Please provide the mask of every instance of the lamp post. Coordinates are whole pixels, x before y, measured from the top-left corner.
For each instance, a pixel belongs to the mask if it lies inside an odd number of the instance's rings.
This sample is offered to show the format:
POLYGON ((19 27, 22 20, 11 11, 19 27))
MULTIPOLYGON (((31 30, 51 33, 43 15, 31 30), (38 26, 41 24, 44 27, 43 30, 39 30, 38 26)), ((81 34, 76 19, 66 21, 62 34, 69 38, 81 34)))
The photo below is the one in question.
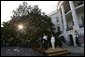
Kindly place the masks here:
POLYGON ((24 28, 25 30, 25 28, 23 24, 19 24, 18 27, 18 31, 19 31, 24 34, 25 32, 24 28))
POLYGON ((18 29, 21 30, 25 27, 21 24, 19 26, 18 24, 18 29))

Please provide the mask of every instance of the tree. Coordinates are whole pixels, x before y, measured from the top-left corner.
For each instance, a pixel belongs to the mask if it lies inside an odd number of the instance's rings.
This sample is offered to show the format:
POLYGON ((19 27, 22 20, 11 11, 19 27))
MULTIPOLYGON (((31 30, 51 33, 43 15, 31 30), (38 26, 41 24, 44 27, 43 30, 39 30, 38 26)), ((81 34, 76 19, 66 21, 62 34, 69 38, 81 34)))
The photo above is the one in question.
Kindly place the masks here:
MULTIPOLYGON (((19 7, 15 10, 13 10, 13 16, 11 16, 11 20, 7 23, 11 25, 6 25, 13 29, 13 32, 15 33, 12 33, 11 29, 10 32, 11 33, 16 36, 14 36, 16 40, 16 43, 18 43, 20 47, 20 45, 24 45, 29 42, 28 41, 28 40, 33 41, 34 38, 34 41, 40 37, 41 37, 43 33, 44 34, 51 35, 53 33, 54 27, 53 29, 53 24, 51 22, 51 18, 50 18, 46 15, 44 14, 46 13, 42 13, 41 10, 42 9, 39 9, 37 5, 34 5, 32 8, 30 4, 28 7, 27 2, 23 2, 21 6, 20 4, 19 7), (18 24, 23 24, 24 25, 24 29, 22 34, 18 29, 17 31, 17 28, 18 24)), ((6 23, 4 26, 5 28, 6 23)), ((7 30, 9 31, 8 28, 7 30)))
POLYGON ((11 44, 11 45, 15 44, 14 39, 15 41, 15 36, 16 32, 14 30, 10 25, 8 22, 4 22, 3 25, 3 27, 1 27, 1 45, 4 46, 2 45, 7 45, 11 44), (11 42, 11 43, 10 44, 10 42, 11 42))
MULTIPOLYGON (((24 24, 27 28, 26 29, 26 33, 30 34, 30 36, 37 35, 35 36, 40 36, 35 34, 45 34, 43 33, 48 34, 52 34, 51 31, 52 33, 54 28, 52 27, 53 25, 51 22, 51 20, 48 16, 43 13, 41 13, 41 9, 39 9, 37 5, 35 5, 32 7, 27 5, 27 2, 23 2, 23 4, 19 6, 20 7, 16 9, 18 10, 14 10, 14 12, 12 13, 14 13, 12 17, 12 20, 14 16, 15 20, 19 20, 14 23, 19 23, 20 22, 24 24), (16 12, 16 13, 15 14, 15 12, 16 12), (32 32, 31 33, 31 31, 32 31, 32 32)), ((13 23, 13 22, 12 21, 12 23, 13 23)))

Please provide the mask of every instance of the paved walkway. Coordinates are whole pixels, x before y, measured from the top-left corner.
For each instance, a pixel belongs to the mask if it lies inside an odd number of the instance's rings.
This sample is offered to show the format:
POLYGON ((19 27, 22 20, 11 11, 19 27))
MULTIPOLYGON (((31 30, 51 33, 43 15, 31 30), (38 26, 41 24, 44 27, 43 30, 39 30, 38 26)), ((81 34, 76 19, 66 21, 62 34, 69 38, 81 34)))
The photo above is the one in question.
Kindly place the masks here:
POLYGON ((62 56, 84 56, 84 54, 80 53, 71 53, 67 54, 62 56))
MULTIPOLYGON (((1 56, 43 56, 43 54, 38 52, 38 51, 31 48, 23 48, 11 47, 2 47, 1 50, 1 56)), ((84 56, 84 47, 67 47, 69 48, 65 48, 70 52, 72 53, 65 55, 63 56, 84 56)))
POLYGON ((66 48, 69 52, 74 53, 84 53, 84 47, 70 47, 66 48))
POLYGON ((61 55, 64 56, 84 56, 84 47, 67 47, 69 48, 65 48, 71 53, 69 53, 65 55, 61 55))
POLYGON ((64 43, 63 44, 63 48, 67 48, 69 52, 70 51, 72 53, 84 53, 84 47, 79 47, 69 46, 64 43))
POLYGON ((42 56, 42 54, 30 48, 22 48, 10 47, 5 47, 1 48, 1 56, 42 56))

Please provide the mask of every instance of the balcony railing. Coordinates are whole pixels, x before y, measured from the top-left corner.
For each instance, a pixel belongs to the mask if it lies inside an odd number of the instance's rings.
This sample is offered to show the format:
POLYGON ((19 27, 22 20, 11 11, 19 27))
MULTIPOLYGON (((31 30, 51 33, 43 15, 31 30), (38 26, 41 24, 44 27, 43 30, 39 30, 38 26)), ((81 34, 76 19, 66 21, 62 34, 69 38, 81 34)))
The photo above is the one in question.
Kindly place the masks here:
POLYGON ((78 3, 78 6, 85 3, 83 2, 85 1, 82 1, 78 3))
POLYGON ((84 1, 82 1, 76 4, 73 5, 76 7, 80 5, 84 4, 84 1))
POLYGON ((73 30, 73 29, 72 25, 71 27, 67 27, 66 31, 73 30))
POLYGON ((82 24, 78 26, 81 28, 85 26, 82 24))

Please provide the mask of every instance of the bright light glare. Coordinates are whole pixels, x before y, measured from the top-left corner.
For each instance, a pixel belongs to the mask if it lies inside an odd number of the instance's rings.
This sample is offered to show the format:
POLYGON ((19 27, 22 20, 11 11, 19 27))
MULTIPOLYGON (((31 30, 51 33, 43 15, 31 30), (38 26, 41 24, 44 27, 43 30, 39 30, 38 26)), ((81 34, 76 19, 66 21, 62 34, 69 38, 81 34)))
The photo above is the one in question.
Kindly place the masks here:
POLYGON ((22 25, 18 25, 18 29, 23 29, 23 25, 21 24, 22 25))

